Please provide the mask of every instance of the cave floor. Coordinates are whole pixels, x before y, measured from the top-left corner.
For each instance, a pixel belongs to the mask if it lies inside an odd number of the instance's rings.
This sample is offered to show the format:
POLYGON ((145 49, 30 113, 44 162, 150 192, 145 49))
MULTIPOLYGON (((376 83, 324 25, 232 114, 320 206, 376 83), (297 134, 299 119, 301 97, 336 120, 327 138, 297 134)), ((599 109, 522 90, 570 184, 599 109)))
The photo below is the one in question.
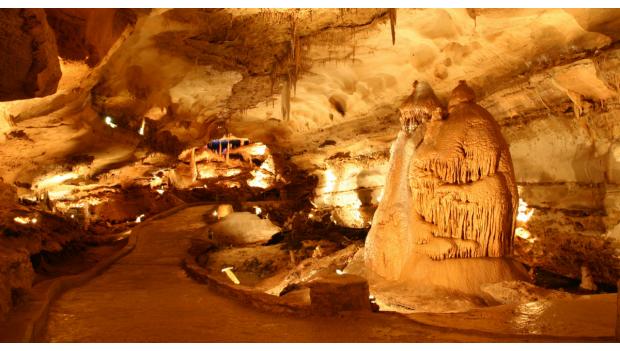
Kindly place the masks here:
POLYGON ((135 249, 99 276, 82 286, 66 292, 51 306, 47 329, 39 341, 64 342, 390 342, 443 342, 526 341, 569 341, 588 340, 583 338, 563 338, 528 335, 496 335, 482 332, 462 331, 448 327, 436 327, 422 324, 395 313, 352 312, 332 317, 298 317, 291 315, 263 312, 211 291, 206 285, 199 284, 187 277, 180 264, 190 244, 190 238, 203 235, 205 224, 202 220, 203 214, 213 210, 212 206, 198 206, 188 208, 166 217, 144 223, 134 229, 134 234, 139 234, 135 249))

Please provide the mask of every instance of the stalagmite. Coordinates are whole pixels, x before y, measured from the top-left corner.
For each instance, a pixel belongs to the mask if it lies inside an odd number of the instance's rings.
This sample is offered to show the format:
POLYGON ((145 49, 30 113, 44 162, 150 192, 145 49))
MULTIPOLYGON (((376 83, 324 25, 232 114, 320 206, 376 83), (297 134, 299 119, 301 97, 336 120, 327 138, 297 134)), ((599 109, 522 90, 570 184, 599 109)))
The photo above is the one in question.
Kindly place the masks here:
POLYGON ((588 267, 584 265, 584 266, 581 267, 581 282, 579 287, 582 289, 592 291, 596 291, 598 287, 597 286, 594 282, 592 275, 588 267))
POLYGON ((402 130, 393 146, 384 197, 375 215, 366 246, 366 265, 375 273, 387 279, 423 285, 431 285, 477 294, 480 284, 508 279, 525 279, 525 272, 507 257, 511 254, 518 198, 513 169, 508 147, 494 118, 475 102, 475 94, 463 81, 452 91, 447 114, 428 84, 416 81, 413 85, 413 93, 400 108, 402 130), (407 142, 418 147, 404 152, 407 142))
POLYGON ((198 172, 196 163, 195 148, 192 148, 190 154, 189 166, 182 163, 176 168, 170 171, 169 178, 172 185, 178 188, 187 188, 196 182, 198 176, 198 172))
MULTIPOLYGON (((420 131, 410 134, 414 131, 412 127, 418 114, 413 113, 409 114, 405 113, 400 115, 403 128, 399 133, 390 150, 390 164, 382 199, 373 218, 372 225, 365 244, 365 255, 367 264, 378 274, 389 279, 398 279, 406 258, 411 249, 412 242, 409 233, 411 225, 411 218, 409 214, 412 207, 412 198, 408 189, 407 166, 414 155, 416 146, 422 140, 420 131)), ((425 101, 422 110, 429 111, 434 107, 440 107, 439 102, 430 89, 424 82, 419 90, 417 80, 413 85, 417 93, 412 95, 403 106, 412 105, 414 101, 418 102, 425 101)), ((418 112, 421 116, 424 112, 420 110, 410 110, 410 112, 418 112)))
POLYGON ((510 254, 518 201, 513 169, 507 144, 503 138, 496 122, 488 112, 475 103, 475 94, 462 80, 452 93, 449 108, 449 117, 444 120, 434 120, 429 123, 425 138, 409 168, 410 187, 414 201, 414 215, 432 225, 428 231, 417 234, 429 239, 421 250, 436 259, 465 257, 502 257, 510 254), (446 239, 450 245, 442 244, 446 239))

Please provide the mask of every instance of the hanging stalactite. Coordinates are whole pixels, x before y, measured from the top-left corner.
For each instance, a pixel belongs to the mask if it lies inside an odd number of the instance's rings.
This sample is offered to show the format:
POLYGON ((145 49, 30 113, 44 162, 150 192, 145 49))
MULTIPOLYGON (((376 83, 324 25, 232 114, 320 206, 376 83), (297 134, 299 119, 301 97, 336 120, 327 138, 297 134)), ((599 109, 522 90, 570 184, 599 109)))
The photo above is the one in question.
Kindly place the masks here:
POLYGON ((296 85, 298 77, 300 72, 301 62, 301 42, 300 37, 297 30, 297 20, 295 14, 293 13, 290 18, 291 26, 291 37, 289 53, 290 63, 293 67, 289 69, 290 83, 292 84, 293 92, 296 95, 296 85))
POLYGON ((288 121, 290 118, 290 92, 291 88, 290 77, 289 75, 285 75, 284 83, 281 92, 281 105, 282 117, 284 121, 288 121))
POLYGON ((275 57, 271 67, 270 76, 270 95, 273 95, 274 91, 274 87, 277 80, 278 59, 279 58, 275 57))
POLYGON ((392 8, 388 10, 389 14, 390 23, 392 40, 392 44, 395 45, 395 29, 397 14, 397 10, 396 8, 392 8))
POLYGON ((293 85, 294 95, 296 95, 296 85, 301 68, 301 41, 299 37, 300 36, 296 36, 294 43, 293 54, 294 52, 294 60, 293 81, 293 85))

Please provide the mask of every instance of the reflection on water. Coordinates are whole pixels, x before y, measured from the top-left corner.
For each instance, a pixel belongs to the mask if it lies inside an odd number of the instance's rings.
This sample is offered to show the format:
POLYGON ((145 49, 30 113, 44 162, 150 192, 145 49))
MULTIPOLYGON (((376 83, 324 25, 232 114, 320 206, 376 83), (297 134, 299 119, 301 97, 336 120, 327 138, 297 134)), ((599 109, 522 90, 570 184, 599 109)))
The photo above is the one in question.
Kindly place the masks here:
POLYGON ((543 334, 544 323, 541 323, 543 314, 551 305, 551 301, 536 301, 516 306, 514 312, 514 316, 511 320, 512 325, 521 332, 526 332, 532 334, 543 334))

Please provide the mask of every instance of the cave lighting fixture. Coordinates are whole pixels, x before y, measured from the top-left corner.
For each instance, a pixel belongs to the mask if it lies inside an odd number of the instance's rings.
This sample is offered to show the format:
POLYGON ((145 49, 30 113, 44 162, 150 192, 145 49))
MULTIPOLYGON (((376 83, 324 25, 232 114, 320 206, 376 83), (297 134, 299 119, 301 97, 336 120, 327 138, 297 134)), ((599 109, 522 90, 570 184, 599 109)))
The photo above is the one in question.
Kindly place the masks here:
POLYGON ((143 218, 145 217, 145 214, 142 214, 138 216, 135 221, 137 223, 141 223, 143 218))
POLYGON ((234 284, 239 285, 240 283, 240 282, 232 270, 233 269, 232 265, 231 267, 227 267, 222 269, 221 271, 225 273, 228 277, 234 284))
POLYGON ((18 216, 19 217, 14 217, 14 221, 17 223, 25 225, 28 224, 36 224, 37 222, 37 218, 22 217, 18 216))
POLYGON ((112 117, 108 116, 107 115, 104 119, 104 123, 111 127, 112 128, 116 128, 117 126, 118 125, 114 123, 112 117))
POLYGON ((138 132, 139 135, 144 136, 145 124, 145 120, 143 117, 141 125, 138 132))

